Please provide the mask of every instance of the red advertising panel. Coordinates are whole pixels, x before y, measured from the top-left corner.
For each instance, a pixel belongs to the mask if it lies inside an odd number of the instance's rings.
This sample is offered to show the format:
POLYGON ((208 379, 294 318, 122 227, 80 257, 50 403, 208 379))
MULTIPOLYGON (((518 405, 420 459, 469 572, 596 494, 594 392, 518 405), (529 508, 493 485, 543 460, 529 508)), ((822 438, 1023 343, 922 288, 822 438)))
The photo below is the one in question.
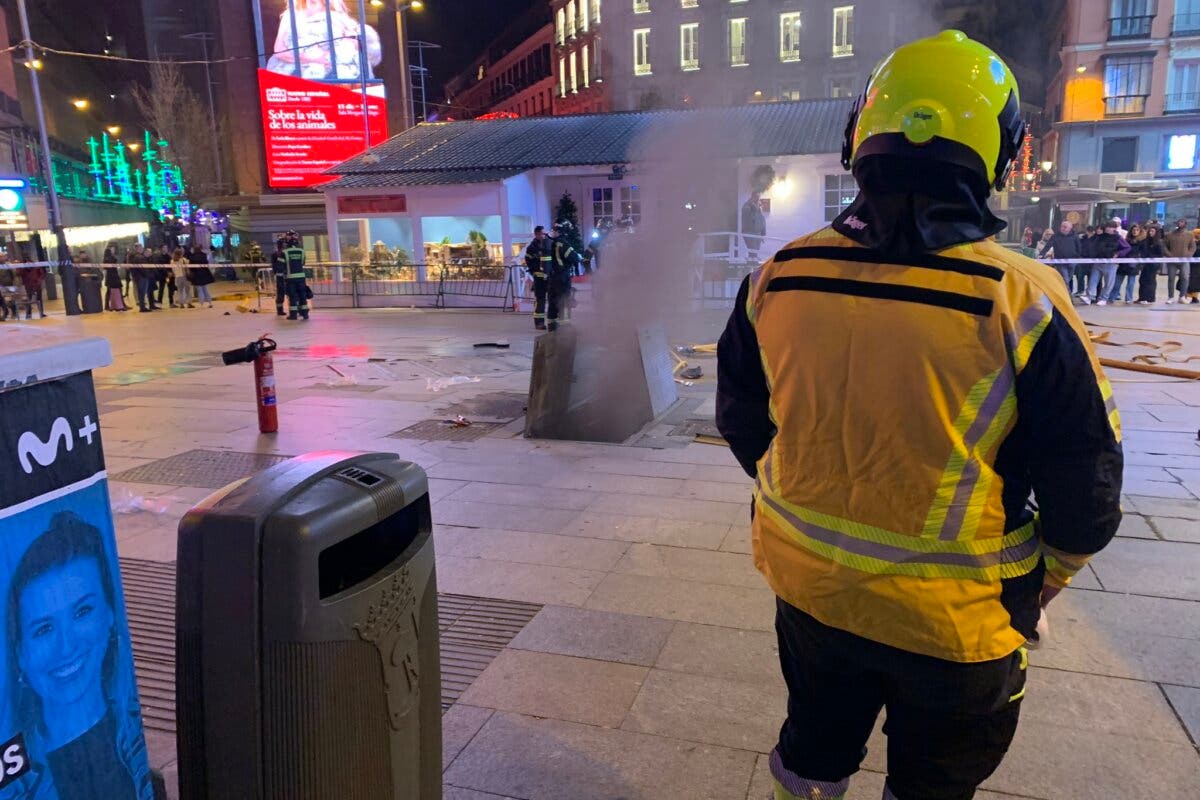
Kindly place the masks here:
MULTIPOLYGON (((362 93, 344 85, 313 81, 260 68, 258 73, 269 185, 278 188, 301 188, 314 186, 332 180, 324 171, 365 150, 362 93)), ((386 106, 383 98, 368 94, 366 98, 371 144, 382 143, 386 138, 386 106)))
POLYGON ((378 213, 405 213, 407 209, 406 195, 400 194, 398 195, 378 195, 339 197, 337 203, 339 214, 378 213))

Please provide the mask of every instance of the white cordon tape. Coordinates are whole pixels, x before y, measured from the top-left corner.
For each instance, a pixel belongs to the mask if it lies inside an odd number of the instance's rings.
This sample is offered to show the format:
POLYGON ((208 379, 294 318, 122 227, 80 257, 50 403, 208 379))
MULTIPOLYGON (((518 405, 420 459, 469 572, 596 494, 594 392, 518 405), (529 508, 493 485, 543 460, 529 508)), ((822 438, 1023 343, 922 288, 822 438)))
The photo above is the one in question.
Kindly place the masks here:
POLYGON ((1134 264, 1163 263, 1167 264, 1176 263, 1200 263, 1200 257, 1178 258, 1163 257, 1161 258, 1131 258, 1109 259, 1034 259, 1045 264, 1090 264, 1094 263, 1101 264, 1134 264))

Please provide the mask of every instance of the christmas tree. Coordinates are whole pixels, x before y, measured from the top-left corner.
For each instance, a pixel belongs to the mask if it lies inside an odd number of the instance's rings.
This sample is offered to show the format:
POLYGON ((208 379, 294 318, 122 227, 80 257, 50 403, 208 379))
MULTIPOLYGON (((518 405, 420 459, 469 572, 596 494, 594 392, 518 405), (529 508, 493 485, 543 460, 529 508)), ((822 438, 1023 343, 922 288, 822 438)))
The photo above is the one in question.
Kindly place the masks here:
POLYGON ((564 241, 574 248, 576 252, 582 255, 584 248, 582 238, 582 231, 580 225, 577 206, 569 192, 564 192, 559 201, 555 214, 555 222, 569 222, 571 227, 560 234, 564 241))

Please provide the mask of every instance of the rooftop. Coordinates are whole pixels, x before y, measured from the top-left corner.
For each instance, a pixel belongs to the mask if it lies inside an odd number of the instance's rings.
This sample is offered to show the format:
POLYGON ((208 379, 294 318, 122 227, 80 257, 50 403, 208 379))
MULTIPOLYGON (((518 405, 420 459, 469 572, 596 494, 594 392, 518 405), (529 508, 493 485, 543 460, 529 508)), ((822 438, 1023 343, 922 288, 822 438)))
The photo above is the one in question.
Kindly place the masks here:
POLYGON ((851 99, 822 99, 733 107, 594 114, 500 120, 423 123, 391 138, 372 150, 378 161, 358 156, 328 171, 343 178, 326 187, 364 185, 365 181, 350 176, 388 175, 393 185, 410 177, 427 185, 430 171, 457 170, 460 183, 474 170, 519 172, 540 167, 604 165, 663 159, 681 152, 699 158, 740 158, 839 153, 851 99))

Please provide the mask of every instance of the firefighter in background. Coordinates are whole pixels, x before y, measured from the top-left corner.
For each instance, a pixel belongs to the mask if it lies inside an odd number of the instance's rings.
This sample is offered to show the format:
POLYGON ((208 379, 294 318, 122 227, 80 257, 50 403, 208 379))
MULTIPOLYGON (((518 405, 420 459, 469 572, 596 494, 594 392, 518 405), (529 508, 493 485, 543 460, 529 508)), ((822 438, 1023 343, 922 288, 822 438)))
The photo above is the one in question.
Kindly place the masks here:
POLYGON ((564 324, 570 321, 570 312, 574 304, 572 293, 572 281, 582 257, 566 239, 563 234, 569 231, 572 226, 570 222, 565 220, 555 223, 551 251, 552 257, 548 285, 547 330, 556 331, 560 323, 564 324))
POLYGON ((287 277, 287 261, 285 256, 286 244, 285 238, 276 239, 276 247, 271 259, 271 265, 275 282, 276 293, 275 300, 276 312, 278 316, 285 316, 284 304, 287 293, 286 283, 287 277))
POLYGON ((309 320, 309 308, 308 304, 309 290, 306 283, 305 254, 296 231, 289 231, 285 238, 285 247, 283 252, 286 268, 286 292, 288 300, 289 312, 287 319, 296 321, 297 315, 304 320, 309 320))
POLYGON ((534 317, 535 330, 546 330, 547 281, 552 259, 552 242, 547 236, 544 227, 539 225, 534 230, 534 238, 527 247, 525 254, 525 266, 533 281, 533 290, 535 298, 534 317))
POLYGON ((880 63, 849 119, 842 159, 861 189, 856 200, 827 228, 794 241, 745 280, 719 347, 717 423, 743 468, 756 479, 752 528, 755 562, 776 594, 781 667, 789 692, 786 720, 769 761, 778 800, 844 798, 880 711, 886 707, 887 800, 968 800, 1001 762, 1013 738, 1025 689, 1028 643, 1037 637, 1043 609, 1117 532, 1123 461, 1119 418, 1113 395, 1062 280, 1053 269, 1005 249, 991 239, 1004 225, 986 207, 989 192, 1003 187, 1024 134, 1015 77, 996 54, 955 30, 900 47, 880 63))

